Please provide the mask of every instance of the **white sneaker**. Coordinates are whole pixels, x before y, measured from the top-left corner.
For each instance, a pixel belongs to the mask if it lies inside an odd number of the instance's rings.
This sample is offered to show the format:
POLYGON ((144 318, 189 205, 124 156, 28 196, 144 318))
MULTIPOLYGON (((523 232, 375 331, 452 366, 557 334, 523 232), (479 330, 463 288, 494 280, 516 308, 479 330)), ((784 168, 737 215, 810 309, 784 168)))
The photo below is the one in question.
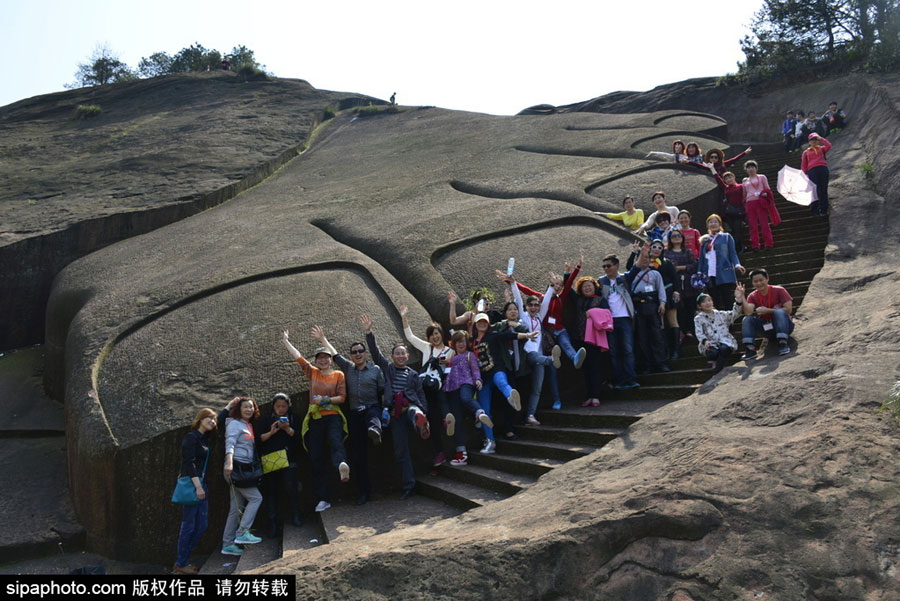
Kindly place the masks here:
POLYGON ((560 369, 562 364, 561 363, 561 347, 558 345, 554 345, 551 351, 551 355, 553 362, 553 364, 556 369, 560 369))
POLYGON ((508 401, 511 406, 517 411, 521 411, 521 403, 520 396, 519 392, 515 389, 513 389, 508 397, 508 401))
POLYGON ((496 442, 492 440, 485 440, 483 447, 480 452, 483 454, 494 454, 496 451, 496 442))
POLYGON ((573 362, 575 369, 580 369, 582 366, 586 356, 586 349, 582 346, 576 353, 575 361, 573 362))
POLYGON ((540 422, 536 419, 534 415, 529 415, 526 417, 526 421, 528 424, 535 425, 540 425, 540 422))
POLYGON ((455 431, 455 417, 452 413, 448 412, 444 418, 444 422, 447 436, 452 437, 455 431))
POLYGON ((350 469, 349 465, 345 462, 341 462, 338 467, 340 475, 341 482, 348 482, 350 475, 350 469))
POLYGON ((331 504, 323 500, 318 503, 315 508, 316 513, 317 512, 322 512, 327 510, 331 508, 331 504))
POLYGON ((489 415, 483 410, 480 409, 476 411, 475 417, 477 421, 476 427, 483 425, 493 429, 493 423, 489 415))

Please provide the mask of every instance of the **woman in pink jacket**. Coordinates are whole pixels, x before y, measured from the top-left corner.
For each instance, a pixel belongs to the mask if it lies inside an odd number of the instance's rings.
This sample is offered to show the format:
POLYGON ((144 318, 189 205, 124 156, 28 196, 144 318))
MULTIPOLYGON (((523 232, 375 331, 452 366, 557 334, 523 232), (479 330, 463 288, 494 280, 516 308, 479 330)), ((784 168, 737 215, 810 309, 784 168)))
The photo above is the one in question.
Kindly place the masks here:
POLYGON ((758 166, 755 161, 751 160, 745 163, 744 168, 749 177, 743 178, 742 187, 744 206, 746 213, 750 236, 750 242, 753 253, 760 250, 759 230, 762 229, 763 244, 766 249, 772 248, 774 244, 773 235, 769 225, 770 205, 774 206, 774 197, 766 176, 758 173, 758 166))
POLYGON ((801 169, 816 187, 818 199, 810 205, 811 214, 824 216, 828 214, 828 193, 829 171, 825 154, 831 149, 832 145, 827 139, 823 138, 817 133, 813 132, 808 138, 809 146, 802 155, 801 169))

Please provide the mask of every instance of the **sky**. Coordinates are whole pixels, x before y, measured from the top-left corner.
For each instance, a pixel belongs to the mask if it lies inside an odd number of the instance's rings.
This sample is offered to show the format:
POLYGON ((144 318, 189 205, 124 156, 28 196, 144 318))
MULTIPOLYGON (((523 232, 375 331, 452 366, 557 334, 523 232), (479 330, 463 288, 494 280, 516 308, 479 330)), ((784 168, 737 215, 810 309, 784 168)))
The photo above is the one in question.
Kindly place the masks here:
POLYGON ((508 115, 537 104, 565 105, 620 90, 644 91, 666 83, 733 72, 743 56, 738 45, 762 0, 625 1, 593 0, 520 1, 494 0, 439 2, 395 0, 380 2, 353 0, 331 3, 318 0, 201 1, 197 0, 138 2, 131 0, 0 0, 0 48, 7 61, 0 93, 0 107, 36 95, 61 91, 99 44, 105 44, 133 69, 143 57, 162 50, 172 54, 196 42, 224 53, 239 45, 248 46, 268 71, 279 77, 305 79, 316 88, 365 94, 384 99, 396 91, 398 103, 508 115))

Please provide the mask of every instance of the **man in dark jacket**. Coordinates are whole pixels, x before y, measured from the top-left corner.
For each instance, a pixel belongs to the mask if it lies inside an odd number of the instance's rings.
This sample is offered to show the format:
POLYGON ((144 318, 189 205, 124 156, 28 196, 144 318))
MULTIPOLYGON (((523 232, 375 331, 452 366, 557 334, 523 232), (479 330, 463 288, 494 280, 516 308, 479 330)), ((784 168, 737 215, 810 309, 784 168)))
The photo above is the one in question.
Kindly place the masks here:
POLYGON ((416 371, 407 365, 409 354, 405 345, 399 344, 392 349, 390 361, 383 356, 378 347, 372 328, 373 323, 369 315, 363 315, 361 319, 369 352, 374 362, 383 372, 385 381, 383 406, 388 409, 393 423, 392 434, 395 460, 401 472, 402 490, 401 499, 409 498, 413 493, 416 482, 409 447, 409 428, 416 428, 423 439, 429 438, 430 430, 427 415, 427 402, 421 381, 416 371))

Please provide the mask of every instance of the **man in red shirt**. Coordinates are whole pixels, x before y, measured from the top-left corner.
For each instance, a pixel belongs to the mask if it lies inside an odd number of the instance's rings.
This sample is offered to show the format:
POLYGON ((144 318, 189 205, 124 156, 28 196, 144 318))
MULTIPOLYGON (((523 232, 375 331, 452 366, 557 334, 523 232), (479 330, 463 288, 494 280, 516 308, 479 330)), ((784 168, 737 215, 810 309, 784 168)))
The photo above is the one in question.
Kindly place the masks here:
POLYGON ((754 290, 747 298, 743 305, 742 339, 746 349, 741 359, 748 360, 757 357, 757 350, 754 343, 757 335, 761 333, 769 338, 776 338, 779 355, 785 355, 791 352, 787 341, 795 326, 791 318, 792 306, 792 298, 784 287, 769 285, 769 275, 765 269, 760 268, 750 271, 750 277, 754 290))

